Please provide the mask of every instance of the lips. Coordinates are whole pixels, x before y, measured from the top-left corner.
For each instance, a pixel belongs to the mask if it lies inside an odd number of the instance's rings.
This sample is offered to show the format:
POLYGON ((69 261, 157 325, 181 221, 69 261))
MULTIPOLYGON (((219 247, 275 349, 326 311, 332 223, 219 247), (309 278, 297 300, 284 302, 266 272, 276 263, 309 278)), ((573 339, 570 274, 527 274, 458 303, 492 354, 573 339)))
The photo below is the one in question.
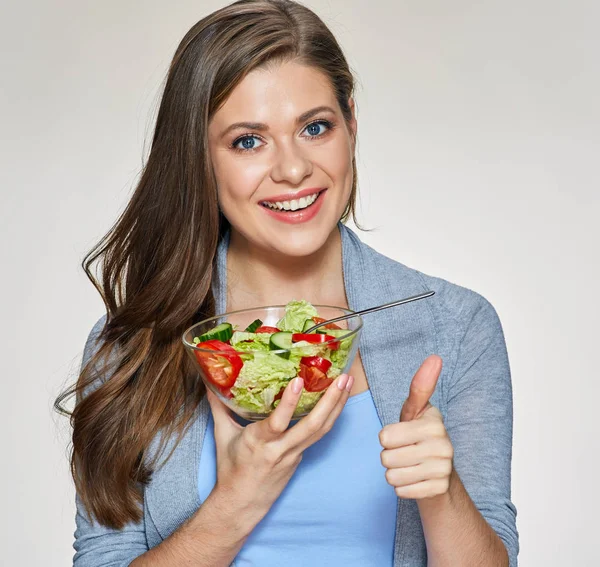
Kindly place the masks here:
POLYGON ((308 222, 317 215, 324 201, 327 190, 321 190, 318 194, 317 198, 309 205, 304 208, 299 208, 296 210, 291 210, 291 208, 287 210, 283 210, 268 205, 261 202, 261 209, 269 216, 275 220, 289 224, 296 224, 308 222))
POLYGON ((263 205, 273 210, 280 211, 293 211, 306 209, 314 203, 318 197, 319 193, 297 199, 287 201, 272 203, 269 202, 263 203, 263 205))
POLYGON ((307 188, 299 191, 283 193, 269 198, 270 199, 264 199, 260 204, 268 202, 270 203, 281 202, 295 200, 315 194, 327 189, 323 187, 315 187, 313 188, 307 188))

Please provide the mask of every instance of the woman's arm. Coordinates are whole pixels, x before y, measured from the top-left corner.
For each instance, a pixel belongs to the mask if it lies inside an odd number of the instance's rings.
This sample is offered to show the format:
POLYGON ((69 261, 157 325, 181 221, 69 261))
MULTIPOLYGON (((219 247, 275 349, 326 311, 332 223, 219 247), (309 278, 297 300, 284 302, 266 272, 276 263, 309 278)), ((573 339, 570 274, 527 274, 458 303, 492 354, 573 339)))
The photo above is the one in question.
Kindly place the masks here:
POLYGON ((197 512, 184 524, 161 544, 151 549, 133 561, 130 567, 155 567, 170 566, 175 567, 192 565, 196 567, 228 567, 239 552, 248 536, 265 514, 258 510, 242 510, 237 501, 216 487, 197 512))
POLYGON ((466 491, 457 473, 453 470, 450 476, 448 491, 441 495, 423 499, 417 501, 426 541, 429 567, 436 567, 460 565, 464 567, 480 566, 509 567, 509 560, 507 551, 502 541, 479 512, 466 491))
MULTIPOLYGON (((143 520, 129 523, 121 529, 107 528, 90 517, 81 499, 77 497, 74 567, 181 566, 229 566, 250 533, 270 508, 288 482, 300 461, 303 451, 327 433, 341 412, 352 388, 353 378, 344 373, 335 380, 308 416, 287 430, 302 391, 303 381, 299 377, 291 381, 284 391, 280 404, 267 419, 243 428, 236 423, 225 406, 208 392, 215 425, 215 439, 217 447, 217 483, 211 494, 193 516, 167 539, 153 549, 148 549, 143 520)), ((104 325, 103 317, 93 328, 85 347, 83 365, 87 363, 99 345, 97 339, 104 325)))
POLYGON ((387 469, 386 476, 400 497, 417 499, 425 536, 430 566, 517 566, 518 538, 515 522, 516 511, 510 500, 512 425, 512 395, 509 366, 503 334, 497 315, 490 304, 483 299, 461 342, 456 368, 445 387, 447 392, 447 412, 445 424, 439 411, 429 404, 441 369, 441 358, 432 356, 428 358, 413 378, 410 394, 402 409, 401 422, 386 426, 379 435, 383 446, 382 462, 387 469))
POLYGON ((166 540, 131 563, 135 567, 175 567, 191 565, 199 567, 226 567, 231 563, 254 528, 266 514, 287 484, 301 461, 303 451, 324 436, 331 428, 341 413, 353 384, 353 378, 343 373, 329 387, 310 414, 288 429, 303 388, 303 380, 295 377, 285 389, 280 404, 265 420, 242 427, 232 418, 229 411, 211 392, 207 393, 215 425, 214 431, 217 453, 217 484, 207 499, 193 517, 166 540))
POLYGON ((510 567, 516 567, 519 546, 516 524, 516 510, 511 500, 511 476, 513 409, 511 375, 507 351, 501 323, 492 305, 481 297, 479 307, 474 313, 460 345, 456 367, 446 385, 447 399, 445 426, 454 449, 454 469, 460 481, 459 489, 463 496, 465 492, 486 523, 490 526, 506 548, 510 567))
POLYGON ((468 567, 473 566, 508 567, 508 557, 504 545, 474 505, 453 467, 452 461, 454 452, 440 412, 428 402, 434 391, 441 369, 441 358, 433 356, 425 360, 413 379, 409 396, 403 407, 400 422, 385 427, 379 436, 384 449, 381 456, 383 465, 387 468, 386 477, 399 497, 416 499, 420 513, 427 549, 429 567, 468 567))

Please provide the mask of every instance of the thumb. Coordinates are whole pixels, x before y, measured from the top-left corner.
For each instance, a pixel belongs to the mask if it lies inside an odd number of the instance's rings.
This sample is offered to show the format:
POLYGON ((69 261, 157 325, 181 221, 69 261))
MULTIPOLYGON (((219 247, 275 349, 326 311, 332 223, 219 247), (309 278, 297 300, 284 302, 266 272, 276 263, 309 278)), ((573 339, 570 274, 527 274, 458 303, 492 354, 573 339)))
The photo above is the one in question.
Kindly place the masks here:
POLYGON ((429 405, 429 401, 434 392, 442 367, 442 358, 436 355, 432 355, 426 358, 414 376, 411 383, 408 397, 404 403, 401 412, 400 421, 410 421, 419 417, 426 410, 429 405))
POLYGON ((223 443, 227 443, 233 436, 239 432, 242 428, 232 417, 230 411, 224 403, 220 401, 216 395, 211 390, 207 388, 206 393, 207 398, 210 405, 214 423, 214 436, 217 447, 223 443))

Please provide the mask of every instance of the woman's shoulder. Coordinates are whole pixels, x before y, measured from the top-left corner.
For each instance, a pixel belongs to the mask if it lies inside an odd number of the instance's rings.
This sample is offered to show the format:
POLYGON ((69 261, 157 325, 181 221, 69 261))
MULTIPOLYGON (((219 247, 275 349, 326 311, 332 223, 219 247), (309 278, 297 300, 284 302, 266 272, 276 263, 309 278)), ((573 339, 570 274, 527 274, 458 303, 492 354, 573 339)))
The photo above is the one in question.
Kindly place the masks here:
POLYGON ((83 364, 85 365, 99 350, 101 346, 100 339, 101 334, 106 324, 107 317, 105 313, 94 323, 88 334, 85 344, 83 355, 83 364))
POLYGON ((380 253, 371 248, 368 253, 371 271, 380 281, 379 285, 387 287, 390 291, 386 295, 391 298, 410 296, 428 290, 435 290, 435 295, 422 301, 424 309, 417 308, 419 302, 414 304, 421 316, 405 316, 398 308, 397 315, 402 318, 403 324, 409 321, 419 321, 418 328, 414 328, 411 332, 432 333, 435 338, 435 353, 445 354, 445 362, 450 370, 446 375, 454 378, 444 378, 445 390, 449 392, 452 388, 456 378, 465 374, 467 369, 478 360, 482 359, 483 353, 488 353, 485 364, 499 368, 508 376, 508 366, 505 339, 501 321, 495 308, 483 295, 466 287, 449 281, 441 277, 433 276, 407 266, 380 253))
POLYGON ((359 243, 364 289, 381 290, 383 296, 388 297, 387 301, 431 290, 435 292, 434 296, 424 300, 437 326, 445 329, 452 333, 465 332, 474 325, 480 328, 480 334, 487 329, 486 334, 495 333, 501 325, 495 308, 489 300, 481 294, 467 287, 450 281, 442 277, 430 275, 387 256, 361 241, 352 233, 359 243))
MULTIPOLYGON (((83 371, 90 362, 99 352, 103 344, 102 334, 106 325, 107 315, 104 314, 94 323, 86 339, 82 357, 81 366, 80 370, 83 371)), ((115 350, 102 356, 100 360, 94 360, 93 372, 95 376, 95 380, 83 391, 83 397, 87 396, 98 388, 108 380, 118 361, 115 350)))

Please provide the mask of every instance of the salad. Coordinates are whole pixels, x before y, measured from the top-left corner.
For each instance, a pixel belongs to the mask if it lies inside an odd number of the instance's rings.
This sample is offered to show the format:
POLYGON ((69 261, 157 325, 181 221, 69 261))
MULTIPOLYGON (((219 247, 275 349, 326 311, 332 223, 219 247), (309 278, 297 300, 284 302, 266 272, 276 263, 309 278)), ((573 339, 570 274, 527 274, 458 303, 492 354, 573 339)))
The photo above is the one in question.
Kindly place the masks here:
POLYGON ((288 383, 297 376, 303 378, 304 386, 295 413, 305 413, 313 407, 336 377, 341 374, 348 360, 354 336, 353 332, 331 323, 310 333, 304 332, 311 327, 326 320, 319 317, 314 306, 303 300, 293 300, 286 305, 285 314, 274 327, 264 325, 259 318, 241 331, 225 321, 193 340, 197 348, 216 352, 193 351, 206 378, 225 396, 241 407, 258 413, 268 413, 276 407, 288 383))

